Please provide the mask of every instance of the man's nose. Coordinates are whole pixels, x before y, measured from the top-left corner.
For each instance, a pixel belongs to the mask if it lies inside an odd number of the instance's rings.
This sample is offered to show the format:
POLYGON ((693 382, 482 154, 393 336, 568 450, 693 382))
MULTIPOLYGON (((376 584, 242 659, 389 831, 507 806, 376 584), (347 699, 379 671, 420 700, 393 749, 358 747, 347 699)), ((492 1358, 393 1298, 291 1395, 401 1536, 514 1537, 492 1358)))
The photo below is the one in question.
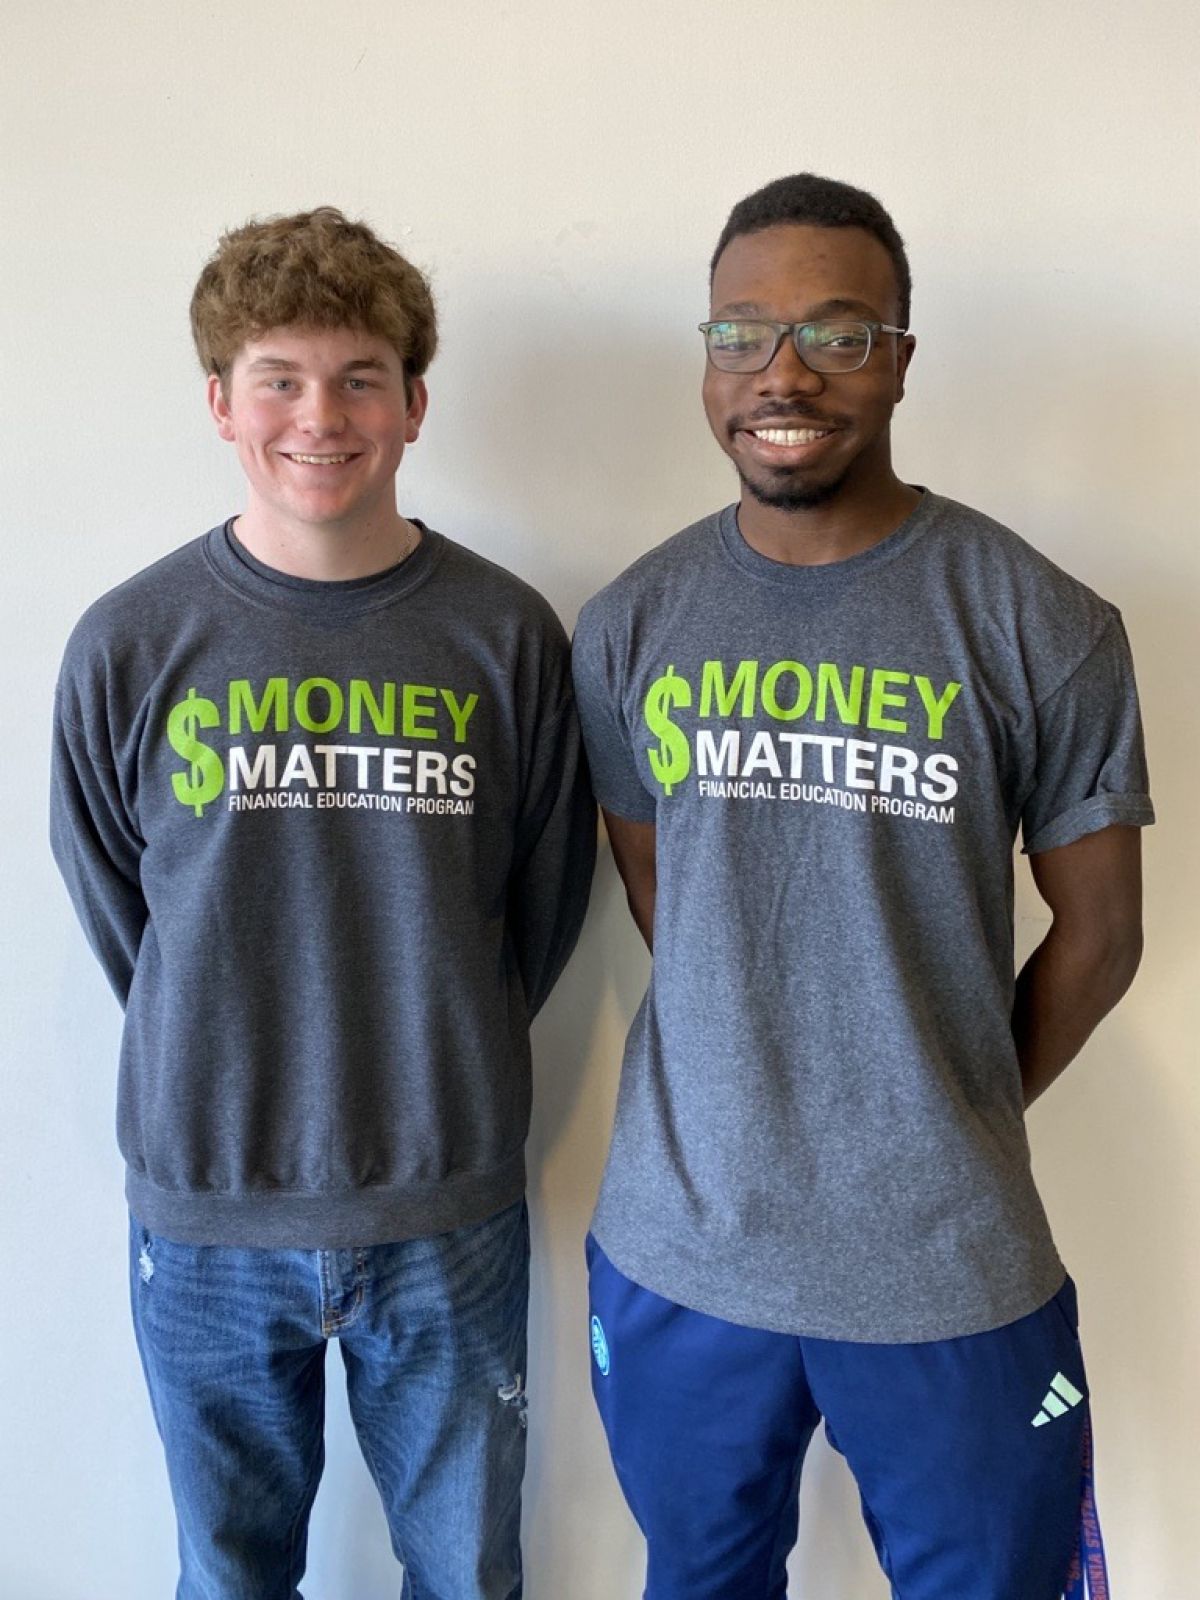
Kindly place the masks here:
POLYGON ((315 435, 336 434, 345 427, 345 412, 340 391, 324 384, 315 384, 305 393, 305 401, 300 420, 301 427, 307 432, 315 435))
POLYGON ((812 371, 801 359, 791 333, 785 336, 768 367, 756 375, 759 391, 764 397, 798 393, 809 395, 820 393, 824 387, 824 378, 822 374, 812 371))

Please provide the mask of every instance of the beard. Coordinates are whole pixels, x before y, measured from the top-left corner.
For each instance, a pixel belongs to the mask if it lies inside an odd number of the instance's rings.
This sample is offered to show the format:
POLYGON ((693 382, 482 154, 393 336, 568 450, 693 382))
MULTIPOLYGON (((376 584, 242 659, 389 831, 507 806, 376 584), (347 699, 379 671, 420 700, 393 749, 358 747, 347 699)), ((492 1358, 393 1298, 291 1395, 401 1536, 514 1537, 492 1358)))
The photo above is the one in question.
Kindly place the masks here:
POLYGON ((738 474, 743 486, 757 502, 765 506, 787 512, 809 510, 827 503, 839 493, 845 480, 845 472, 827 483, 806 486, 789 480, 785 474, 780 474, 777 482, 763 483, 754 481, 739 470, 738 474))

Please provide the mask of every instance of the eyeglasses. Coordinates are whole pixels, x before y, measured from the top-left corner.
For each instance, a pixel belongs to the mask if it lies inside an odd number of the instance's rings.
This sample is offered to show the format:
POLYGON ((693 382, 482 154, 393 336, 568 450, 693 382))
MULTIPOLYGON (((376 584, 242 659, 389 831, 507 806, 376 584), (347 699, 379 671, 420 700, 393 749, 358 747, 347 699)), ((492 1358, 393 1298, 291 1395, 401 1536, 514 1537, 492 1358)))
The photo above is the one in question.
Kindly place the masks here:
POLYGON ((708 359, 714 367, 727 372, 752 373, 767 369, 775 357, 785 336, 790 334, 801 361, 815 373, 844 373, 861 369, 869 359, 877 334, 904 335, 908 330, 876 322, 852 321, 818 321, 791 323, 756 320, 732 319, 699 324, 705 339, 708 359))

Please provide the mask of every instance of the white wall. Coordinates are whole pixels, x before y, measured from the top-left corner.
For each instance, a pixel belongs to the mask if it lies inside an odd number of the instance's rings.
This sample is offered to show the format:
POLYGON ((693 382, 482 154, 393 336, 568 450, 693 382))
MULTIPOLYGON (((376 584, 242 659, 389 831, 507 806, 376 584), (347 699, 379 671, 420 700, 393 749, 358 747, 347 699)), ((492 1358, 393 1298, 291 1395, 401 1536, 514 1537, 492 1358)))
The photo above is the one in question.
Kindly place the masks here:
MULTIPOLYGON (((161 1600, 173 1585, 173 1519, 126 1313, 121 1175, 112 1133, 118 1015, 76 929, 44 846, 45 762, 53 674, 67 629, 91 597, 238 507, 236 465, 209 425, 185 325, 191 283, 219 230, 252 214, 331 202, 368 218, 434 273, 445 328, 427 431, 403 467, 401 505, 538 582, 570 625, 584 597, 649 545, 735 493, 698 406, 706 259, 729 206, 758 183, 805 166, 871 187, 893 211, 913 256, 918 357, 895 433, 901 472, 999 515, 1122 607, 1135 643, 1161 824, 1148 838, 1148 957, 1134 992, 1032 1119, 1038 1171, 1063 1251, 1080 1282, 1096 1405, 1101 1508, 1120 1600, 1191 1600, 1200 1590, 1196 1545, 1198 1125, 1194 800, 1198 361, 1195 90, 1200 47, 1194 0, 845 1, 615 0, 588 8, 565 0, 361 0, 336 6, 304 0, 58 0, 40 8, 9 1, 0 32, 0 292, 3 585, 3 1058, 0 1367, 0 1600, 161 1600)), ((622 1036, 646 972, 606 859, 581 950, 538 1029, 538 1107, 531 1151, 537 1256, 527 1537, 531 1600, 619 1600, 640 1594, 641 1546, 614 1486, 588 1393, 580 1247, 605 1148, 622 1036)), ((329 1466, 314 1522, 308 1600, 383 1600, 397 1592, 382 1522, 335 1392, 329 1466)), ((795 1585, 801 1600, 876 1600, 884 1595, 844 1468, 822 1445, 811 1459, 795 1585)), ((1026 885, 1021 930, 1027 946, 1044 924, 1026 885)))

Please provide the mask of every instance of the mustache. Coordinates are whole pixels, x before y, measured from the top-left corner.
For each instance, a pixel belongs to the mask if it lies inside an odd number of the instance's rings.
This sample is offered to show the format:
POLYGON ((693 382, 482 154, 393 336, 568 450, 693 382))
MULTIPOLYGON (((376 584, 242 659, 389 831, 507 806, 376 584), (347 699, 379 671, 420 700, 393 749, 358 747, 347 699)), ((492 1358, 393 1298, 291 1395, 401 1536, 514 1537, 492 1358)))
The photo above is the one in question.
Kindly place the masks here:
POLYGON ((731 431, 754 429, 765 425, 794 423, 822 428, 837 428, 845 426, 844 419, 823 414, 812 408, 791 402, 787 404, 774 404, 755 413, 731 419, 728 425, 731 431))

